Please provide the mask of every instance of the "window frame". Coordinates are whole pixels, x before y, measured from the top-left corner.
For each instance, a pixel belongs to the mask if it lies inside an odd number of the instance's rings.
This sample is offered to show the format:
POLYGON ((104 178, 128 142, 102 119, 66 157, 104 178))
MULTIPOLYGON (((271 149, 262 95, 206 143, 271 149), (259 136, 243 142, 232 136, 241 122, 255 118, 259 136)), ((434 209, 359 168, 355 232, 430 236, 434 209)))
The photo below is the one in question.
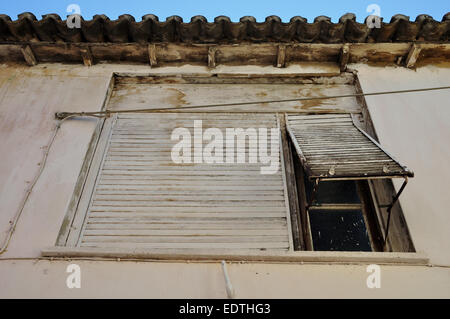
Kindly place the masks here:
MULTIPOLYGON (((288 188, 292 227, 291 232, 296 239, 295 250, 280 254, 262 251, 258 252, 244 251, 230 255, 229 251, 192 251, 188 250, 178 251, 160 249, 156 250, 148 249, 130 251, 126 249, 86 249, 66 246, 67 242, 73 242, 73 239, 69 239, 69 234, 73 226, 78 208, 78 201, 85 186, 89 186, 93 182, 88 180, 88 171, 96 165, 102 165, 98 150, 105 146, 100 138, 104 129, 111 129, 108 119, 99 119, 88 148, 73 195, 58 235, 55 246, 43 250, 42 254, 49 257, 66 256, 100 256, 110 258, 151 258, 167 260, 176 259, 211 260, 234 260, 296 262, 372 262, 419 264, 428 264, 428 258, 424 255, 413 251, 405 252, 341 252, 313 251, 307 241, 308 227, 304 228, 300 225, 305 225, 305 208, 304 197, 297 194, 297 204, 290 197, 305 190, 303 185, 297 181, 301 176, 293 158, 292 145, 285 133, 285 125, 282 119, 280 127, 281 131, 282 147, 280 155, 285 177, 288 188), (291 209, 297 205, 297 209, 291 209)), ((376 211, 378 224, 387 218, 380 213, 379 205, 380 187, 369 181, 368 185, 372 199, 370 205, 376 211)), ((365 131, 377 141, 364 97, 360 96, 356 98, 362 109, 363 124, 373 129, 365 131)), ((102 106, 102 110, 106 109, 114 87, 115 78, 120 76, 127 77, 133 76, 128 73, 124 74, 113 73, 102 106)), ((358 77, 353 73, 355 89, 357 93, 362 92, 358 77)), ((393 211, 395 215, 400 210, 400 217, 404 218, 398 203, 393 211)), ((186 76, 204 79, 206 75, 186 74, 186 76)), ((167 77, 169 75, 149 74, 143 76, 167 77)), ((395 233, 395 219, 391 234, 395 233)), ((273 75, 268 75, 267 80, 274 79, 273 75)), ((240 83, 243 79, 237 75, 240 83)), ((389 243, 391 251, 393 245, 389 243)), ((386 180, 388 185, 391 180, 386 180)))
MULTIPOLYGON (((360 204, 349 204, 349 206, 354 206, 348 210, 360 209, 363 217, 369 240, 372 250, 371 252, 382 252, 383 238, 380 226, 377 222, 376 217, 376 213, 374 209, 375 205, 373 198, 368 185, 368 181, 362 180, 355 180, 356 186, 356 190, 360 198, 361 202, 360 204)), ((306 250, 314 251, 313 239, 312 239, 310 219, 307 207, 308 206, 305 181, 306 176, 303 167, 298 160, 296 167, 296 174, 298 174, 297 183, 297 189, 300 190, 298 194, 302 212, 304 216, 301 225, 304 236, 304 241, 307 248, 306 250)), ((296 152, 295 147, 291 149, 295 158, 296 152)), ((337 207, 335 208, 329 208, 331 211, 340 209, 337 207)), ((319 209, 312 206, 309 210, 319 209)))

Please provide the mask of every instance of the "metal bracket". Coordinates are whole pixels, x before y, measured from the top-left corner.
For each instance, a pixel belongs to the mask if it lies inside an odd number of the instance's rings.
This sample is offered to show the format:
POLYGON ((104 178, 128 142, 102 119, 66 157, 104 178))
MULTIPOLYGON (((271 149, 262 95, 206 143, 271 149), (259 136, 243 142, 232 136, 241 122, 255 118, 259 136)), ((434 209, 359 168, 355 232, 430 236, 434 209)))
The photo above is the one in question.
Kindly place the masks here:
POLYGON ((408 177, 406 176, 403 178, 405 179, 400 189, 397 193, 393 198, 393 200, 389 206, 388 205, 387 212, 388 216, 386 228, 385 232, 385 236, 383 244, 383 251, 385 247, 387 242, 389 231, 391 216, 391 211, 393 207, 398 200, 400 196, 405 188, 408 182, 408 177))

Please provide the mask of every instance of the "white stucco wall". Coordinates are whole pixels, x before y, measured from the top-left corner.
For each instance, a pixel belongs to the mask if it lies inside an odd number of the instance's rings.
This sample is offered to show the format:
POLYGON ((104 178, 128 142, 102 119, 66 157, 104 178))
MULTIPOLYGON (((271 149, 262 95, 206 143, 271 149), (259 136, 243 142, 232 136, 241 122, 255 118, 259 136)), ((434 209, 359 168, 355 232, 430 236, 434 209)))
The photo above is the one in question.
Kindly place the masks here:
MULTIPOLYGON (((448 192, 450 188, 450 170, 446 164, 450 157, 450 125, 449 90, 399 95, 368 97, 367 102, 378 134, 383 145, 416 172, 416 177, 412 179, 401 199, 402 206, 417 250, 428 255, 432 264, 445 267, 407 266, 390 265, 382 267, 382 289, 372 290, 366 287, 366 265, 341 265, 238 263, 229 266, 229 273, 238 297, 291 297, 295 298, 316 297, 450 297, 450 221, 448 192)), ((72 194, 85 152, 95 125, 94 120, 67 120, 58 134, 49 156, 47 165, 24 210, 7 252, 0 256, 0 297, 214 297, 225 298, 226 294, 222 272, 219 263, 188 263, 89 261, 74 261, 82 267, 82 290, 70 290, 65 286, 67 261, 35 261, 42 249, 53 245, 72 194)), ((53 114, 58 111, 98 110, 103 100, 112 71, 153 72, 148 66, 100 65, 89 68, 77 66, 39 65, 33 68, 0 66, 0 191, 0 235, 2 241, 6 234, 9 220, 13 217, 27 189, 27 184, 36 174, 43 151, 41 147, 47 144, 54 126, 53 114)), ((399 68, 378 68, 361 65, 350 66, 358 70, 363 90, 367 92, 449 85, 450 69, 428 66, 415 71, 399 68)), ((208 72, 207 68, 188 66, 178 68, 158 68, 156 72, 208 72)), ((275 68, 270 68, 269 72, 277 72, 275 68)))

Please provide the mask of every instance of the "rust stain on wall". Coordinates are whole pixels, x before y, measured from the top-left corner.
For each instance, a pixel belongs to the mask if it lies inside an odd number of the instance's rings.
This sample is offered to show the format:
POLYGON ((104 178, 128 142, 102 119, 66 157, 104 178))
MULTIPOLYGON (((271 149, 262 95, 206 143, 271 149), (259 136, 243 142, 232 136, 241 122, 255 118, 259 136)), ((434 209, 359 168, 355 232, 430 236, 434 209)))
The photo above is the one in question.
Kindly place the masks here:
POLYGON ((266 97, 267 95, 267 93, 263 91, 259 92, 255 95, 258 97, 266 97))
MULTIPOLYGON (((309 88, 307 89, 302 89, 294 90, 293 93, 301 98, 314 97, 323 97, 326 95, 322 93, 322 88, 317 89, 313 88, 309 88)), ((305 100, 303 101, 299 101, 300 105, 294 107, 297 107, 295 108, 306 109, 317 108, 328 104, 325 100, 305 100)))
POLYGON ((182 91, 180 89, 172 88, 167 88, 166 90, 169 92, 171 92, 171 94, 168 98, 168 100, 170 104, 175 106, 176 107, 182 107, 182 105, 190 104, 184 99, 186 96, 186 94, 182 91))

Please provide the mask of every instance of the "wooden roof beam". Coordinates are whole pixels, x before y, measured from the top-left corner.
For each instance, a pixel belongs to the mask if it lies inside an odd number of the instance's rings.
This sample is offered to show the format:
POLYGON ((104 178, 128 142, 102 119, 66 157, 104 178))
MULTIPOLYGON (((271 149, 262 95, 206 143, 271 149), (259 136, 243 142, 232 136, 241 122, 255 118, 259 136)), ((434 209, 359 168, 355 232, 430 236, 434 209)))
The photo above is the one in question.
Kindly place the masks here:
POLYGON ((89 46, 84 47, 86 48, 81 48, 80 51, 83 61, 84 65, 89 67, 93 65, 94 63, 94 59, 91 50, 89 46))
POLYGON ((342 72, 346 71, 350 56, 350 48, 348 44, 344 44, 341 49, 339 57, 339 61, 340 71, 342 72))
POLYGON ((216 57, 217 47, 215 46, 210 46, 208 49, 208 67, 211 68, 215 68, 216 66, 216 57))
POLYGON ((156 45, 154 44, 149 44, 148 47, 149 62, 151 67, 155 67, 157 66, 156 49, 156 45))
POLYGON ((283 68, 286 67, 286 45, 278 45, 277 56, 277 65, 275 65, 279 68, 283 68))
POLYGON ((342 44, 321 44, 317 43, 299 44, 270 43, 252 44, 223 44, 219 45, 211 44, 204 45, 194 44, 174 43, 162 45, 158 44, 102 43, 74 43, 70 45, 63 43, 34 42, 26 44, 22 43, 14 44, 0 44, 0 63, 9 62, 26 62, 33 66, 40 58, 45 59, 46 63, 81 61, 80 50, 89 45, 96 64, 100 61, 110 63, 138 63, 149 64, 153 67, 157 66, 183 63, 189 64, 196 63, 202 60, 204 64, 208 63, 208 57, 209 47, 217 46, 217 51, 214 57, 210 51, 210 66, 219 63, 225 65, 244 65, 249 63, 257 65, 270 65, 282 67, 285 65, 306 62, 334 62, 345 70, 346 63, 363 63, 407 66, 411 67, 449 61, 450 57, 450 43, 435 44, 423 43, 413 46, 409 43, 349 43, 350 53, 346 52, 346 47, 342 44), (159 60, 159 56, 164 56, 164 60, 159 60), (26 48, 29 44, 30 48, 26 48))
POLYGON ((24 59, 29 66, 34 66, 38 64, 37 60, 30 46, 31 45, 26 45, 21 48, 21 49, 24 59))
POLYGON ((419 57, 420 53, 422 49, 420 45, 414 44, 412 44, 406 59, 405 64, 407 68, 414 68, 419 57))

